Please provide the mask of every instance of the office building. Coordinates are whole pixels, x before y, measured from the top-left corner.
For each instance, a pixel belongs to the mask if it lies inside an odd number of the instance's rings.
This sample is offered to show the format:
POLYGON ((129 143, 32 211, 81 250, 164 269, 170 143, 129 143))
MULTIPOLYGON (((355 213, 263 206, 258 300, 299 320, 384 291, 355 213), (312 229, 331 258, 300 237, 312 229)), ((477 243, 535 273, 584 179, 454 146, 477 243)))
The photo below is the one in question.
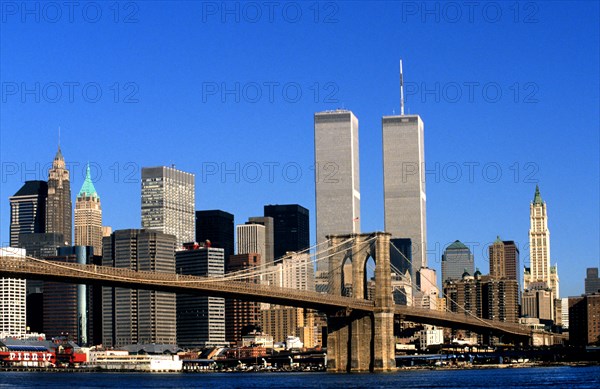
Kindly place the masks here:
MULTIPOLYGON (((24 279, 4 278, 0 278, 0 338, 11 336, 19 336, 26 333, 26 283, 24 279)), ((25 256, 25 250, 20 248, 7 247, 5 248, 0 248, 0 256, 9 257, 21 258, 25 256)))
POLYGON ((309 210, 297 204, 288 204, 284 205, 264 205, 264 216, 273 218, 274 240, 274 257, 276 262, 288 252, 300 252, 310 246, 309 210))
POLYGON ((598 276, 598 268, 586 268, 585 289, 585 294, 600 293, 600 279, 598 276))
MULTIPOLYGON (((90 286, 81 284, 74 284, 45 281, 43 293, 43 329, 48 339, 63 336, 82 346, 92 345, 93 322, 91 301, 92 295, 90 286)), ((57 255, 48 259, 59 262, 85 264, 92 264, 93 248, 89 246, 58 247, 57 255)))
MULTIPOLYGON (((261 317, 260 310, 260 303, 229 298, 225 300, 225 322, 226 324, 225 337, 228 343, 237 343, 241 341, 244 330, 254 326, 260 326, 261 317)), ((225 270, 229 273, 258 267, 262 264, 260 254, 254 253, 233 255, 228 259, 225 270)), ((246 282, 253 283, 260 283, 260 276, 253 279, 246 279, 246 282)))
POLYGON ((490 277, 505 278, 520 281, 519 273, 518 272, 520 267, 519 262, 519 251, 514 241, 502 241, 498 235, 496 240, 489 248, 490 277))
POLYGON ((161 166, 163 167, 142 167, 141 202, 141 212, 142 228, 154 230, 176 236, 176 241, 179 246, 186 242, 191 242, 195 240, 195 230, 194 226, 195 216, 195 178, 194 174, 181 171, 174 168, 161 166))
POLYGON ((559 280, 557 266, 551 266, 550 247, 550 234, 548 228, 547 211, 546 202, 543 201, 537 184, 533 201, 530 205, 530 226, 529 235, 530 257, 530 267, 524 268, 524 289, 530 289, 529 285, 533 283, 545 283, 552 291, 554 300, 559 298, 559 280))
POLYGON ((266 254, 266 226, 259 224, 245 224, 236 226, 237 236, 237 254, 241 254, 256 253, 260 255, 262 259, 266 254))
POLYGON ((600 343, 600 294, 595 293, 593 294, 587 294, 580 297, 569 297, 569 341, 571 345, 583 346, 600 343))
POLYGON ((72 241, 72 207, 69 172, 66 168, 66 164, 59 146, 53 161, 52 167, 49 171, 48 182, 48 194, 46 200, 46 225, 44 233, 58 233, 63 235, 66 246, 70 246, 72 241))
POLYGON ((383 154, 384 198, 385 231, 391 233, 393 238, 410 238, 412 243, 412 277, 416 279, 416 273, 423 267, 427 267, 426 193, 425 179, 424 136, 424 125, 419 115, 403 115, 384 116, 382 120, 383 154))
MULTIPOLYGON (((328 235, 360 233, 360 194, 358 120, 352 112, 347 110, 337 110, 315 113, 314 118, 316 204, 316 232, 317 244, 326 241, 328 235)), ((328 261, 318 261, 317 271, 328 271, 328 261)))
POLYGON ((524 290, 522 296, 522 317, 537 318, 541 321, 545 320, 546 322, 554 321, 554 307, 555 301, 552 290, 547 287, 545 283, 540 282, 538 283, 533 283, 529 285, 529 289, 524 290))
MULTIPOLYGON (((181 347, 189 349, 195 349, 207 347, 221 347, 227 345, 225 334, 225 299, 218 297, 177 294, 177 344, 181 347)), ((195 243, 185 244, 185 250, 177 251, 176 256, 177 273, 182 274, 209 277, 224 277, 224 248, 203 247, 195 243)))
MULTIPOLYGON (((102 287, 102 344, 106 347, 117 347, 137 343, 157 343, 176 344, 176 294, 159 291, 142 290, 121 288, 102 287)), ((176 237, 158 231, 148 230, 128 229, 114 231, 110 236, 103 238, 103 250, 102 265, 135 270, 175 273, 175 259, 176 237)))
POLYGON ((315 281, 314 266, 309 253, 298 253, 288 252, 281 260, 278 264, 269 266, 268 265, 265 278, 265 283, 274 286, 299 290, 304 290, 315 291, 315 281))
POLYGON ((75 246, 92 246, 95 255, 102 255, 102 239, 103 235, 102 226, 102 212, 100 198, 97 193, 91 178, 89 164, 86 170, 86 176, 76 199, 75 212, 75 246))
MULTIPOLYGON (((10 246, 24 248, 26 255, 40 258, 56 255, 56 247, 65 245, 65 240, 62 234, 56 233, 45 234, 46 226, 46 205, 48 193, 48 185, 46 181, 26 181, 24 185, 9 199, 11 211, 10 218, 10 246)), ((38 332, 43 332, 43 309, 42 292, 43 282, 38 280, 26 280, 27 294, 27 314, 26 322, 31 331, 38 332)))
POLYGON ((211 243, 211 247, 224 249, 224 256, 226 260, 234 253, 234 215, 221 210, 202 210, 196 212, 196 242, 206 242, 208 239, 211 243))
POLYGON ((10 247, 19 247, 19 237, 26 234, 41 233, 45 233, 45 214, 46 200, 48 192, 48 184, 44 181, 26 181, 24 185, 9 199, 10 203, 10 247))
POLYGON ((444 284, 444 293, 448 310, 457 313, 463 313, 467 312, 478 317, 491 320, 514 323, 518 322, 518 284, 516 280, 494 278, 490 276, 483 276, 477 269, 472 276, 466 271, 460 280, 451 279, 444 284))
POLYGON ((562 298, 560 299, 561 303, 561 312, 562 316, 561 321, 563 330, 568 330, 569 328, 569 298, 562 298))
POLYGON ((274 248, 275 244, 274 237, 274 229, 273 218, 269 217, 249 217, 247 224, 257 224, 265 226, 265 250, 263 259, 263 263, 267 265, 273 264, 275 259, 274 254, 274 248))
POLYGON ((458 240, 456 240, 446 248, 442 256, 442 284, 449 280, 459 280, 462 278, 462 274, 466 271, 470 274, 474 274, 474 257, 469 248, 458 240))

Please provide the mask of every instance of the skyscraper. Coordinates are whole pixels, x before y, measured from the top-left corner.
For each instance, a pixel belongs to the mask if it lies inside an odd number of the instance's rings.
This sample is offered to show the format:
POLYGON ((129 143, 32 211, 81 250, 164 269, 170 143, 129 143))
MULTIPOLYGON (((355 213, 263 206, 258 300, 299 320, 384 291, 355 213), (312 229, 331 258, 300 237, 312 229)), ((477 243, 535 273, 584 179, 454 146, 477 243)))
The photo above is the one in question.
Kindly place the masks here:
POLYGON ((86 170, 86 176, 83 184, 76 198, 75 213, 75 246, 92 246, 95 255, 102 255, 102 239, 103 235, 102 228, 102 212, 100 198, 97 193, 90 176, 89 163, 86 170))
POLYGON ((202 210, 196 212, 196 241, 201 243, 210 240, 212 247, 224 249, 224 256, 226 261, 230 256, 234 254, 234 215, 221 210, 202 210))
POLYGON ((58 233, 62 234, 65 240, 65 245, 70 246, 72 241, 72 207, 69 172, 66 168, 66 164, 59 146, 53 161, 52 167, 49 171, 48 186, 48 194, 46 202, 46 224, 45 233, 58 233))
MULTIPOLYGON (((249 301, 227 298, 225 304, 226 340, 231 343, 238 342, 241 340, 243 328, 249 326, 259 326, 261 320, 260 307, 260 303, 249 301)), ((261 258, 259 254, 255 253, 250 253, 246 254, 240 254, 229 257, 226 272, 233 272, 261 266, 261 258)), ((253 283, 260 283, 260 276, 253 279, 247 279, 246 282, 253 283)))
MULTIPOLYGON (((102 287, 102 342, 105 347, 115 347, 138 343, 159 343, 176 344, 176 299, 175 294, 167 292, 121 288, 102 287)), ((114 231, 110 236, 103 238, 103 252, 102 265, 135 270, 175 273, 175 256, 176 240, 175 236, 162 233, 158 231, 146 230, 128 229, 114 231)))
MULTIPOLYGON (((318 243, 325 242, 327 235, 356 233, 360 233, 360 194, 358 120, 352 112, 347 110, 316 112, 314 116, 316 202, 316 235, 318 243)), ((328 271, 328 263, 324 261, 318 261, 318 271, 328 271)))
POLYGON ((586 268, 585 289, 585 294, 589 294, 596 293, 600 292, 600 279, 598 276, 598 268, 586 268))
MULTIPOLYGON (((18 336, 26 333, 26 282, 24 279, 4 278, 0 278, 0 338, 11 336, 18 336)), ((8 247, 6 248, 0 248, 0 255, 10 257, 25 257, 25 249, 8 247)))
MULTIPOLYGON (((65 240, 62 234, 58 233, 46 234, 46 205, 48 194, 48 185, 46 181, 26 181, 24 185, 9 199, 11 211, 10 220, 10 246, 14 248, 24 248, 26 255, 42 258, 48 256, 56 255, 56 247, 64 245, 65 240)), ((26 324, 34 332, 43 332, 43 308, 42 295, 43 281, 35 280, 26 280, 26 291, 27 307, 26 324)))
POLYGON ((524 269, 524 289, 530 289, 530 284, 535 283, 543 283, 552 290, 554 299, 559 298, 559 280, 556 266, 551 266, 550 249, 550 234, 548 229, 546 204, 542 199, 537 184, 533 201, 530 205, 530 227, 529 234, 530 256, 530 267, 524 269))
POLYGON ((11 197, 9 198, 11 211, 10 220, 10 247, 19 247, 19 236, 24 234, 41 233, 45 233, 46 204, 46 200, 48 193, 48 184, 44 181, 26 181, 24 185, 11 197))
MULTIPOLYGON (((69 339, 80 345, 91 345, 93 341, 91 337, 93 326, 92 313, 92 307, 87 304, 91 301, 91 287, 87 285, 69 284, 45 281, 43 296, 43 329, 48 339, 68 334, 69 339)), ((60 247, 56 256, 48 258, 54 261, 61 262, 85 264, 92 264, 92 246, 72 246, 70 247, 60 247)))
POLYGON ((384 200, 385 230, 392 234, 392 238, 410 238, 412 243, 412 279, 419 279, 415 274, 423 267, 427 267, 426 202, 424 143, 424 125, 419 115, 403 115, 385 116, 382 119, 383 149, 384 200))
POLYGON ((262 258, 263 264, 268 265, 273 264, 275 258, 274 255, 274 246, 275 246, 273 218, 264 216, 266 217, 249 217, 247 224, 259 224, 265 226, 265 251, 262 258))
POLYGON ((181 171, 171 167, 148 167, 142 168, 141 201, 141 210, 142 228, 155 230, 176 236, 178 245, 194 241, 195 237, 194 221, 195 217, 195 178, 194 174, 181 171))
POLYGON ((274 257, 276 261, 290 251, 298 252, 310 247, 309 210, 297 204, 288 204, 286 205, 264 205, 264 216, 273 218, 274 232, 274 257))
POLYGON ((458 240, 457 240, 446 248, 442 257, 442 284, 444 284, 450 280, 458 280, 462 279, 462 276, 465 271, 470 274, 474 274, 474 257, 469 248, 458 240))
POLYGON ((520 278, 518 273, 519 265, 519 251, 514 241, 502 241, 498 236, 496 240, 489 248, 490 276, 496 278, 505 278, 520 281, 520 278))
MULTIPOLYGON (((177 294, 177 342, 180 347, 191 348, 218 347, 227 345, 225 338, 225 299, 218 297, 177 294)), ((185 250, 177 251, 176 256, 177 271, 181 274, 210 277, 224 277, 224 249, 208 247, 202 247, 192 244, 186 246, 185 250)))
POLYGON ((261 259, 266 254, 265 239, 265 234, 266 226, 259 224, 245 224, 236 226, 237 234, 237 254, 257 253, 261 255, 261 259))

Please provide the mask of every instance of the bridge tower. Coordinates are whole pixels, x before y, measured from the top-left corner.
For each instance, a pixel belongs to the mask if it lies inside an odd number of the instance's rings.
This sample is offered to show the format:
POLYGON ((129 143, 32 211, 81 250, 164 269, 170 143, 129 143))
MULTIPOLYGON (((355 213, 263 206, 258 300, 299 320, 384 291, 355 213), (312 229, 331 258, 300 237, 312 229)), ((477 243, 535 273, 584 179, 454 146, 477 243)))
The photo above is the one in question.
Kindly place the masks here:
POLYGON ((327 370, 334 372, 379 372, 396 370, 393 325, 395 305, 392 296, 390 257, 390 240, 391 234, 382 232, 364 234, 333 235, 328 237, 330 246, 329 271, 329 294, 342 295, 344 263, 349 260, 352 265, 352 298, 365 299, 367 290, 366 264, 370 257, 375 261, 375 284, 374 299, 375 309, 373 313, 346 310, 327 313, 328 332, 327 345, 327 370), (337 247, 350 238, 350 242, 337 247))

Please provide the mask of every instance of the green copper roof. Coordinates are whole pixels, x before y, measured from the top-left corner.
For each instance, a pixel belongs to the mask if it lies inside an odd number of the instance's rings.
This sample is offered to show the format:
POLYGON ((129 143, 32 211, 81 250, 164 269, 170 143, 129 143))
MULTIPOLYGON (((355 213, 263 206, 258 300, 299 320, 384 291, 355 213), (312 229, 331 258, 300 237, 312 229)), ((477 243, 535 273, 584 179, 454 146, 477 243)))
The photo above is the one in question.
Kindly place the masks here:
POLYGON ((78 197, 84 197, 86 196, 99 198, 92 181, 91 179, 89 163, 88 163, 86 172, 86 176, 83 184, 79 192, 78 197))
POLYGON ((448 249, 468 249, 468 247, 458 240, 457 240, 451 244, 446 248, 448 249))
POLYGON ((543 201, 540 194, 539 187, 537 184, 536 187, 533 203, 535 204, 539 204, 539 205, 543 204, 543 201))
POLYGON ((504 242, 501 240, 499 235, 498 235, 494 243, 501 244, 504 242))

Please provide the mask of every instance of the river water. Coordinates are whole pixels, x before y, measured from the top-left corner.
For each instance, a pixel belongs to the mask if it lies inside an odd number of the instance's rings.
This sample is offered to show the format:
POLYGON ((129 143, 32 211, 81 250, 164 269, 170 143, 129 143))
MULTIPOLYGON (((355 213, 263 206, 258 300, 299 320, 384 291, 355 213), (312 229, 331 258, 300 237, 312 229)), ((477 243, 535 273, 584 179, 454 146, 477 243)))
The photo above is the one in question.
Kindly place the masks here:
POLYGON ((384 374, 339 374, 317 373, 192 373, 170 374, 130 373, 64 373, 0 372, 0 388, 10 387, 29 388, 51 387, 56 388, 238 388, 338 388, 487 388, 491 387, 506 388, 551 388, 555 389, 572 388, 600 388, 600 367, 560 367, 485 369, 463 370, 415 370, 384 374))

